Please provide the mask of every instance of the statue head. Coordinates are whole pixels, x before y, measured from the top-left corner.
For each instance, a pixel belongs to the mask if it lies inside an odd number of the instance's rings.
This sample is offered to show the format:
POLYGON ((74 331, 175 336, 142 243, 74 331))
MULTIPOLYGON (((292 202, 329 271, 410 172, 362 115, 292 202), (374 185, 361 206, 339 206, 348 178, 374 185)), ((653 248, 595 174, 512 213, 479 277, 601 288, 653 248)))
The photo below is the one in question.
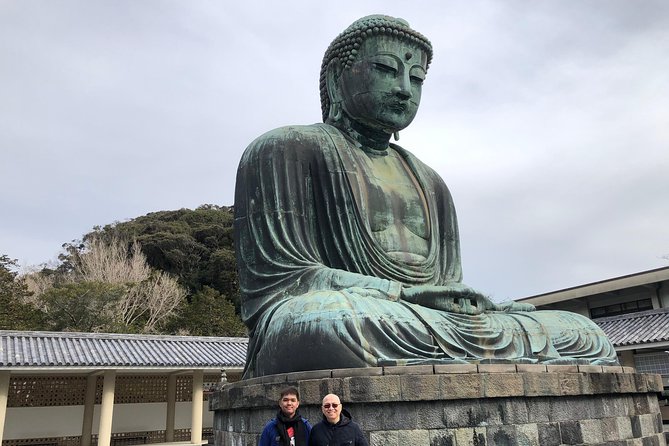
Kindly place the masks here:
POLYGON ((320 87, 323 121, 334 125, 344 116, 364 127, 391 133, 401 130, 413 120, 419 104, 423 80, 432 57, 432 46, 424 36, 410 28, 407 22, 402 19, 379 15, 371 15, 355 21, 330 44, 323 59, 320 77, 320 87))

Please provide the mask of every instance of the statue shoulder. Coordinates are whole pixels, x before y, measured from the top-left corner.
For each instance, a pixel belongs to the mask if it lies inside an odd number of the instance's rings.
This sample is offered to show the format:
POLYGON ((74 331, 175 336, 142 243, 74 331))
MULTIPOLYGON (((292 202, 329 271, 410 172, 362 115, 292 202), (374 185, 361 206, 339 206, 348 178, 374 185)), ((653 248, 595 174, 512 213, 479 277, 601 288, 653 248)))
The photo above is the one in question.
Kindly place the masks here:
POLYGON ((314 124, 312 125, 294 125, 281 127, 268 131, 254 140, 247 148, 243 156, 243 160, 246 159, 280 154, 286 156, 292 153, 299 153, 303 155, 315 151, 321 151, 327 146, 331 145, 331 141, 323 129, 324 124, 314 124))

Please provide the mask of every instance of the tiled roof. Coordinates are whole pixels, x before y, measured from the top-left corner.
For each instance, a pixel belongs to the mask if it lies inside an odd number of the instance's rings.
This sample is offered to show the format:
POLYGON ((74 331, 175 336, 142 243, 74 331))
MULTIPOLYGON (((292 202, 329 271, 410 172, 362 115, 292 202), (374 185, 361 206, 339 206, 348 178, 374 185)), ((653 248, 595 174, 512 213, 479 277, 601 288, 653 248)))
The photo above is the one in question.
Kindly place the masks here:
POLYGON ((622 315, 603 318, 599 318, 594 320, 604 331, 615 346, 624 346, 669 341, 669 308, 663 308, 661 309, 651 310, 622 315))
POLYGON ((53 332, 8 331, 0 330, 0 367, 82 367, 181 368, 219 368, 244 367, 248 338, 216 337, 167 336, 118 334, 53 332))

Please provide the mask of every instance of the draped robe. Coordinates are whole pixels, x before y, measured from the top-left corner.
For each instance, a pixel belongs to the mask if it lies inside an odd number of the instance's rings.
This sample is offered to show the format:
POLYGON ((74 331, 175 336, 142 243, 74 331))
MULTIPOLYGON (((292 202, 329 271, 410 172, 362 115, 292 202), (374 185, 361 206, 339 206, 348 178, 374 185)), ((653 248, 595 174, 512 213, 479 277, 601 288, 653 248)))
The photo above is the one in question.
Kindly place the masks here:
POLYGON ((494 361, 616 364, 614 348, 598 326, 583 316, 563 311, 505 312, 490 311, 475 315, 436 310, 400 300, 402 287, 455 284, 462 281, 457 222, 451 194, 438 174, 401 147, 391 144, 410 169, 425 198, 430 231, 428 254, 424 261, 407 263, 386 254, 370 232, 362 200, 355 198, 363 195, 361 175, 369 175, 352 154, 358 148, 336 128, 325 124, 279 128, 262 135, 247 148, 238 168, 235 198, 235 235, 242 304, 242 317, 250 332, 245 378, 303 370, 443 362, 494 361))

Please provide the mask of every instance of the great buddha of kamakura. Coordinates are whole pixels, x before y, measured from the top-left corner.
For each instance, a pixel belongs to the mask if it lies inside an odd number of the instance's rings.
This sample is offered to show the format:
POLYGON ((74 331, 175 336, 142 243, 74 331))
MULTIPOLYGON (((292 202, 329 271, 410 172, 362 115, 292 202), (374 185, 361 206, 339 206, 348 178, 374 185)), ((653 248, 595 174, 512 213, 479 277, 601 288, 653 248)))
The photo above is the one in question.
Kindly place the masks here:
POLYGON ((587 318, 571 312, 535 310, 531 305, 515 303, 498 304, 462 283, 458 227, 452 197, 442 178, 406 149, 389 141, 412 122, 419 106, 422 87, 432 56, 431 43, 403 20, 386 16, 367 16, 353 23, 331 43, 325 54, 319 76, 323 124, 280 127, 261 136, 249 145, 241 160, 237 176, 235 204, 235 226, 243 319, 250 332, 245 378, 295 371, 392 365, 477 362, 506 362, 560 364, 616 364, 613 346, 598 326, 587 318))

